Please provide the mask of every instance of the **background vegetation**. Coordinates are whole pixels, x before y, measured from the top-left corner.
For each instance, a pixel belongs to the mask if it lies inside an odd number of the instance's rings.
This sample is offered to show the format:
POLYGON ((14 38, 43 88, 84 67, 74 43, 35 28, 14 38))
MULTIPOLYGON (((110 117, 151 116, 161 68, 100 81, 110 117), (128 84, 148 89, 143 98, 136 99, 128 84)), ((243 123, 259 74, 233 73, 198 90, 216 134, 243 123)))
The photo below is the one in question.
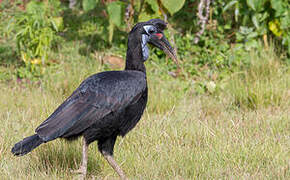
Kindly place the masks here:
MULTIPOLYGON (((0 0, 0 139, 0 179, 21 179, 25 176, 29 179, 71 179, 76 176, 69 171, 79 166, 81 157, 81 141, 70 143, 60 140, 43 145, 28 155, 20 158, 11 156, 10 150, 14 143, 33 133, 35 128, 89 75, 106 70, 123 69, 125 56, 128 30, 138 21, 146 21, 151 18, 165 18, 170 23, 166 35, 177 49, 181 69, 177 69, 176 65, 160 51, 156 49, 151 50, 150 58, 146 63, 149 85, 149 104, 142 119, 135 129, 123 139, 119 138, 115 150, 115 156, 130 179, 216 179, 220 178, 269 179, 290 179, 289 133, 290 125, 290 77, 289 66, 290 62, 289 33, 290 21, 289 12, 290 6, 288 0, 251 0, 241 1, 219 0, 211 1, 207 25, 197 44, 193 40, 201 28, 199 23, 198 10, 199 0, 145 0, 141 1, 125 0, 121 1, 105 0, 79 0, 74 6, 65 0, 45 0, 41 1, 27 0, 0 0)), ((89 178, 113 179, 117 177, 115 173, 99 154, 96 145, 92 144, 89 151, 89 178)))

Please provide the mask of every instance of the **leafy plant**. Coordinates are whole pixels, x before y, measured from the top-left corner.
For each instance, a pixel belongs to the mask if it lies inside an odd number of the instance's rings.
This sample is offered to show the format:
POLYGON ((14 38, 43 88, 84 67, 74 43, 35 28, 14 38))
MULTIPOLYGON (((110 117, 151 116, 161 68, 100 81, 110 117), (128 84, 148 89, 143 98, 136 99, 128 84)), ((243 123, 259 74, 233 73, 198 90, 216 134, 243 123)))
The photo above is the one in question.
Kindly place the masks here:
POLYGON ((124 25, 123 17, 125 6, 125 4, 121 2, 117 1, 116 1, 109 3, 107 6, 107 10, 109 17, 109 24, 108 29, 109 33, 108 40, 111 44, 113 37, 113 35, 115 27, 117 27, 121 29, 124 25))
POLYGON ((82 6, 85 11, 89 11, 95 8, 98 2, 98 0, 83 0, 82 2, 82 6))
POLYGON ((161 4, 166 8, 171 15, 172 15, 178 11, 182 8, 185 2, 185 0, 161 0, 161 4))
MULTIPOLYGON (((142 21, 146 21, 153 18, 161 18, 163 12, 169 12, 171 16, 182 8, 186 0, 154 0, 132 1, 114 1, 106 0, 101 2, 105 3, 106 8, 108 24, 107 28, 108 30, 108 42, 111 43, 112 41, 114 32, 116 28, 122 31, 125 31, 131 29, 127 27, 126 29, 126 18, 132 20, 131 24, 142 21), (129 16, 135 16, 133 17, 126 17, 125 11, 132 11, 136 13, 127 12, 129 16), (130 8, 127 7, 132 7, 130 8)), ((86 12, 90 11, 98 6, 104 6, 97 0, 82 0, 82 7, 86 12)))
POLYGON ((27 4, 25 12, 21 12, 15 17, 17 31, 18 31, 16 35, 17 47, 23 61, 27 64, 42 64, 46 63, 47 58, 49 50, 52 46, 53 41, 57 39, 56 33, 63 30, 63 22, 62 17, 59 16, 60 5, 59 1, 55 0, 50 0, 46 2, 40 2, 33 0, 27 4))
POLYGON ((290 16, 289 11, 290 5, 289 1, 281 0, 251 0, 241 1, 233 0, 228 2, 223 9, 223 13, 233 8, 234 12, 235 22, 240 26, 240 30, 237 34, 237 41, 255 39, 259 36, 263 36, 265 45, 267 46, 267 34, 273 34, 277 39, 281 39, 284 46, 288 48, 288 52, 290 55, 290 45, 289 47, 290 39, 290 16), (245 31, 249 31, 246 34, 245 31))
MULTIPOLYGON (((211 2, 208 22, 198 44, 194 44, 195 35, 199 28, 197 12, 200 0, 142 0, 138 1, 128 0, 79 0, 73 10, 66 8, 68 4, 63 1, 53 0, 8 1, 4 0, 0 7, 1 15, 0 29, 2 52, 0 59, 2 65, 13 64, 16 55, 14 46, 5 42, 12 42, 11 34, 15 36, 17 41, 19 56, 25 64, 25 68, 17 66, 17 77, 24 77, 40 76, 44 64, 52 62, 48 60, 54 53, 50 51, 59 40, 61 34, 65 43, 71 42, 80 44, 76 51, 87 58, 93 53, 113 53, 124 57, 126 51, 127 33, 136 22, 146 21, 152 18, 168 19, 169 25, 169 31, 165 32, 169 40, 174 40, 174 45, 177 49, 178 54, 183 70, 179 77, 198 77, 196 85, 206 92, 210 91, 212 81, 218 85, 218 81, 234 71, 241 65, 249 65, 249 60, 242 57, 253 49, 259 50, 263 49, 263 42, 276 43, 278 51, 283 46, 281 57, 285 57, 285 47, 290 53, 289 16, 289 2, 284 0, 247 0, 243 1, 233 0, 216 0, 211 2), (16 26, 12 26, 12 22, 16 22, 16 26)), ((156 49, 152 49, 150 58, 154 59, 154 66, 158 67, 167 76, 169 71, 173 77, 176 73, 176 65, 167 59, 165 55, 156 49)))

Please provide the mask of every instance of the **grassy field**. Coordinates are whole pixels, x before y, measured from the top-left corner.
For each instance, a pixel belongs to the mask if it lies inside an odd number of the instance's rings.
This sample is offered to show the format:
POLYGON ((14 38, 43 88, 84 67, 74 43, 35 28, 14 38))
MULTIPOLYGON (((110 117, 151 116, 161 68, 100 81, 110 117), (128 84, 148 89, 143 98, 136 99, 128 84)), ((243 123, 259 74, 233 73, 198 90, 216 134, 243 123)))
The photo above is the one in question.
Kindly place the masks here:
MULTIPOLYGON (((258 53, 251 53, 250 66, 233 74, 218 84, 219 90, 213 93, 196 94, 194 81, 189 77, 183 80, 158 74, 154 69, 154 65, 148 63, 149 103, 141 121, 125 138, 118 138, 115 148, 115 156, 125 172, 130 179, 290 179, 290 75, 289 66, 283 64, 273 52, 264 52, 258 53)), ((104 70, 98 61, 89 61, 72 50, 64 48, 63 53, 59 53, 55 58, 62 59, 62 63, 55 67, 47 70, 45 77, 37 82, 11 80, 0 82, 0 179, 72 179, 78 177, 70 172, 79 166, 81 159, 81 139, 70 143, 63 140, 58 140, 42 145, 28 155, 21 157, 14 157, 10 152, 11 147, 21 139, 34 133, 34 129, 75 89, 82 80, 89 75, 104 70), (64 59, 70 59, 67 63, 64 59)), ((92 143, 89 149, 88 179, 118 179, 117 175, 98 152, 96 143, 92 143)))

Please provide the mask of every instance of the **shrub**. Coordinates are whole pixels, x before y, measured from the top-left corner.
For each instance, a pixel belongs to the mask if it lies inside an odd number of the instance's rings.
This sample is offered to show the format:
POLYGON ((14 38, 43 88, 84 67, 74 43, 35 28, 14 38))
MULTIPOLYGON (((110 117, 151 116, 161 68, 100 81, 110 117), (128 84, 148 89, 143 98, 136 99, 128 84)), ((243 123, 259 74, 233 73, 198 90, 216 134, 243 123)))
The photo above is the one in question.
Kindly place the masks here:
POLYGON ((62 30, 63 26, 62 17, 59 16, 60 6, 60 2, 56 0, 50 0, 46 2, 40 2, 33 0, 28 3, 26 7, 26 11, 18 13, 16 17, 16 27, 18 30, 16 35, 17 47, 23 61, 27 64, 42 64, 46 63, 47 57, 51 47, 52 47, 53 41, 57 39, 56 33, 62 30))

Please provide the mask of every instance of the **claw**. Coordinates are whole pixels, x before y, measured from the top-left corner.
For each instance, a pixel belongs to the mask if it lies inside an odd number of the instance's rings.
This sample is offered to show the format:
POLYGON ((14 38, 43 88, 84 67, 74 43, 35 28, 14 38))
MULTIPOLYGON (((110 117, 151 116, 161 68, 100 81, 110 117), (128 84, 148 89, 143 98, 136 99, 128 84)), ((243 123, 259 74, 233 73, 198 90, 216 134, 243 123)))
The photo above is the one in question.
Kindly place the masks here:
POLYGON ((72 170, 69 172, 76 174, 80 174, 81 175, 80 179, 83 180, 86 178, 86 174, 87 174, 86 168, 81 166, 78 170, 72 170))

